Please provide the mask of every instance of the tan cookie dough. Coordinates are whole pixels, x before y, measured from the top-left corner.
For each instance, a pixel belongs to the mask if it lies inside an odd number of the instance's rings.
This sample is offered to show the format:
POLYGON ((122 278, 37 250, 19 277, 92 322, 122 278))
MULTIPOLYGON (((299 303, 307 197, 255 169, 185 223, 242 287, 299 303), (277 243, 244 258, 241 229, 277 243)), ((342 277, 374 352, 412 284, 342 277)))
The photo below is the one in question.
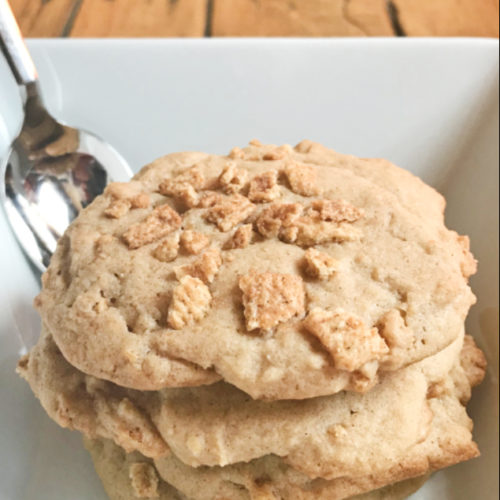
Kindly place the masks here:
POLYGON ((35 303, 66 360, 87 374, 138 390, 156 390, 168 387, 193 386, 214 382, 219 376, 257 399, 299 399, 332 394, 344 389, 365 392, 376 384, 379 374, 397 369, 437 353, 461 335, 464 319, 474 298, 466 282, 476 264, 468 249, 468 240, 445 228, 443 218, 444 200, 437 192, 409 173, 383 160, 366 160, 339 154, 306 140, 294 148, 254 145, 220 156, 197 153, 172 154, 153 162, 126 184, 114 184, 83 211, 61 239, 43 281, 43 289, 35 303))
MULTIPOLYGON (((146 456, 156 458, 168 455, 170 450, 188 466, 222 465, 251 460, 269 454, 282 456, 287 464, 311 477, 331 478, 376 474, 404 458, 409 449, 428 435, 432 422, 428 396, 444 390, 446 377, 458 357, 462 344, 462 337, 439 353, 409 367, 384 375, 380 383, 367 394, 345 392, 330 396, 297 401, 265 401, 253 400, 243 392, 223 382, 203 387, 144 392, 129 390, 84 374, 67 363, 50 336, 46 333, 28 356, 20 361, 18 371, 28 382, 51 418, 63 426, 78 430, 87 436, 111 439, 128 451, 138 450, 146 456), (370 460, 374 452, 378 457, 376 461, 370 460)), ((474 359, 471 363, 481 375, 485 367, 474 359)))

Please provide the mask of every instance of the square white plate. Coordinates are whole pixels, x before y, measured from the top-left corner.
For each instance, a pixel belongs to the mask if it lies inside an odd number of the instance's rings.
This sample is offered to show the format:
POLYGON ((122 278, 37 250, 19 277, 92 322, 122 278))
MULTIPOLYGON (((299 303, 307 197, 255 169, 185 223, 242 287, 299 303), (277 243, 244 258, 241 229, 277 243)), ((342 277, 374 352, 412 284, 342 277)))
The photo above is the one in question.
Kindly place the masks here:
MULTIPOLYGON (((450 39, 392 39, 224 40, 33 40, 28 43, 38 67, 46 100, 54 115, 71 124, 92 130, 112 143, 136 169, 159 155, 183 149, 223 153, 256 137, 269 143, 295 143, 307 137, 346 153, 369 157, 385 157, 418 174, 448 197, 447 224, 472 238, 472 248, 481 265, 471 284, 479 300, 468 317, 468 328, 489 357, 489 368, 485 382, 475 392, 469 411, 476 421, 475 435, 483 454, 481 458, 437 474, 414 498, 451 500, 493 499, 498 497, 498 46, 497 40, 450 39)), ((0 500, 105 499, 105 495, 77 434, 59 428, 49 420, 25 383, 14 374, 16 361, 25 344, 32 345, 39 332, 39 320, 30 305, 39 285, 22 256, 0 212, 0 500)), ((20 102, 16 88, 4 62, 0 60, 0 154, 4 153, 20 122, 20 102)))

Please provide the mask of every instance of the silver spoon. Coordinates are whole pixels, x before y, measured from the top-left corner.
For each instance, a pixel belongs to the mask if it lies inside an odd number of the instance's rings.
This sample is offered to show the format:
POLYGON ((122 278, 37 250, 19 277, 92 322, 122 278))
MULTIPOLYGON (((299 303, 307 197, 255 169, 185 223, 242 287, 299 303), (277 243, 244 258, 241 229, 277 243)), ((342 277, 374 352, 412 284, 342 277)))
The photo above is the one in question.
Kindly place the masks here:
POLYGON ((109 181, 128 181, 132 174, 128 165, 115 149, 101 139, 86 131, 69 127, 55 120, 44 107, 39 91, 37 71, 22 38, 19 28, 7 0, 0 0, 0 46, 20 88, 23 101, 25 115, 21 130, 5 159, 0 165, 5 184, 0 188, 0 198, 10 224, 22 249, 34 265, 41 271, 45 270, 56 247, 57 241, 80 210, 89 204, 97 195, 101 194, 109 181))

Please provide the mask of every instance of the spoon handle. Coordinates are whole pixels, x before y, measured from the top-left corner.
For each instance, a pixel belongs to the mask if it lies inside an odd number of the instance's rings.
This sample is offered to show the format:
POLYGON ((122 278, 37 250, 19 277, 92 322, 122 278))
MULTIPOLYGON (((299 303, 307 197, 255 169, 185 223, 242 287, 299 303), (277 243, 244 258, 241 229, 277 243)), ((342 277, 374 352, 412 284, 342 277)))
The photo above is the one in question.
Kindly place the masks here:
POLYGON ((19 85, 27 85, 37 81, 37 72, 34 64, 26 46, 10 6, 7 0, 0 0, 0 46, 5 57, 19 85))

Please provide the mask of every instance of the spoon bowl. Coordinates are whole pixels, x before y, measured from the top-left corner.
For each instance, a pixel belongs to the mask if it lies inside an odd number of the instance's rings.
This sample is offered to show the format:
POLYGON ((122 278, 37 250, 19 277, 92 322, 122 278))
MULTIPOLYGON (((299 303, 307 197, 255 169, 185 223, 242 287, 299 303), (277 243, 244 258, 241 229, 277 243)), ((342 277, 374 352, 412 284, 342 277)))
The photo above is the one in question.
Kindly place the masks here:
POLYGON ((0 0, 0 45, 20 88, 24 104, 24 118, 21 130, 1 166, 0 172, 3 184, 0 190, 0 199, 11 227, 22 249, 36 268, 42 272, 46 269, 56 248, 57 241, 74 218, 97 196, 102 193, 109 181, 128 181, 132 173, 126 161, 112 146, 88 131, 69 127, 55 120, 45 108, 40 95, 36 70, 25 45, 7 0, 0 0))

